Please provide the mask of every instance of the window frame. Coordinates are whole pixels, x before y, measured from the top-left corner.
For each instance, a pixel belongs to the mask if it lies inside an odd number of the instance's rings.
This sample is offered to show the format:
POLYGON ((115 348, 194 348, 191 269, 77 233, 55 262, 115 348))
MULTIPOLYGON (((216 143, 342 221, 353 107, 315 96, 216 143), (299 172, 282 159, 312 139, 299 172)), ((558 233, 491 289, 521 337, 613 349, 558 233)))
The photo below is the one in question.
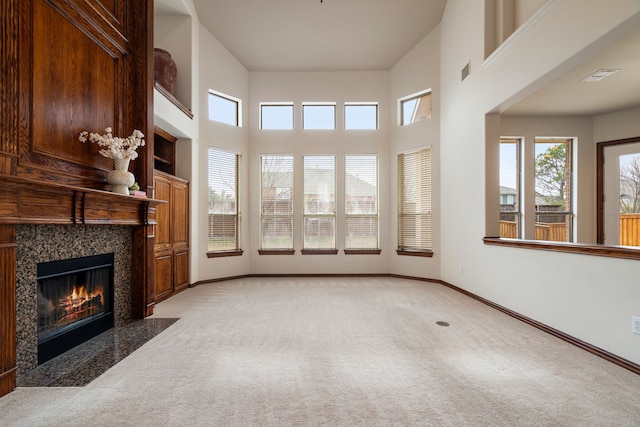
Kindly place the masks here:
POLYGON ((345 185, 344 192, 344 221, 345 243, 344 254, 381 254, 380 240, 379 205, 379 154, 348 154, 344 156, 345 185), (359 158, 374 158, 375 162, 374 168, 375 176, 375 200, 374 207, 375 213, 349 213, 349 203, 348 198, 349 194, 348 163, 349 158, 359 158), (350 218, 354 219, 358 218, 365 219, 375 218, 376 222, 375 238, 376 242, 375 247, 347 247, 348 238, 347 235, 349 229, 348 224, 350 218))
POLYGON ((344 125, 344 130, 353 130, 357 131, 361 130, 368 131, 375 130, 379 130, 379 106, 378 102, 345 102, 343 107, 344 125), (371 128, 369 127, 348 127, 347 112, 348 107, 375 107, 375 127, 371 128))
POLYGON ((293 130, 295 126, 295 106, 293 102, 259 102, 259 129, 268 131, 273 130, 293 130), (279 128, 273 127, 263 128, 264 120, 263 118, 264 114, 263 107, 273 107, 278 108, 289 107, 291 110, 291 127, 283 127, 279 128))
POLYGON ((295 190, 294 176, 295 170, 295 159, 293 155, 283 154, 262 154, 259 161, 260 165, 260 220, 259 227, 260 239, 258 253, 262 255, 276 254, 281 255, 293 255, 295 252, 294 246, 295 218, 294 200, 295 190), (290 196, 288 200, 290 201, 290 212, 287 214, 281 213, 265 214, 264 209, 264 166, 264 159, 268 157, 271 158, 281 158, 284 160, 290 160, 291 164, 291 178, 289 190, 290 196), (290 218, 291 224, 291 246, 287 248, 264 247, 263 225, 264 218, 286 218, 290 218))
MULTIPOLYGON (((429 88, 398 99, 398 123, 400 127, 406 126, 423 121, 427 120, 432 118, 433 112, 433 93, 431 88, 429 88), (412 119, 405 123, 405 104, 414 100, 418 100, 422 98, 427 96, 428 94, 429 100, 429 113, 428 117, 421 118, 416 120, 412 119)), ((413 115, 419 108, 415 108, 420 104, 416 104, 413 110, 413 115)))
POLYGON ((302 130, 308 130, 331 131, 337 129, 337 108, 335 102, 304 102, 301 104, 302 118, 302 130), (306 107, 314 108, 315 107, 331 107, 333 111, 333 118, 332 127, 306 127, 305 111, 306 107))
POLYGON ((302 255, 317 254, 330 254, 334 255, 338 253, 336 246, 337 216, 337 156, 334 154, 309 154, 302 156, 303 190, 302 191, 303 198, 302 221, 302 235, 303 247, 301 251, 302 255), (328 213, 312 212, 308 211, 307 200, 308 191, 307 184, 307 174, 306 159, 315 157, 322 158, 327 157, 333 158, 333 212, 328 213), (306 234, 307 219, 318 219, 318 228, 323 219, 328 219, 332 220, 333 232, 333 247, 321 247, 315 248, 306 246, 307 243, 306 234))
POLYGON ((207 162, 208 167, 207 174, 207 189, 211 188, 210 184, 212 165, 212 152, 216 152, 228 154, 234 156, 235 190, 235 212, 232 214, 223 213, 219 215, 230 216, 234 217, 235 234, 234 238, 235 244, 235 248, 229 249, 211 249, 209 242, 211 236, 210 232, 211 228, 211 215, 209 206, 211 202, 208 194, 207 213, 207 258, 234 256, 242 255, 243 251, 241 247, 242 239, 242 235, 241 231, 242 223, 241 196, 240 192, 242 187, 241 174, 242 157, 240 153, 235 152, 216 147, 208 147, 207 153, 208 157, 207 162))
POLYGON ((565 150, 565 156, 567 165, 565 173, 566 180, 565 185, 565 190, 566 198, 564 211, 545 211, 537 209, 539 205, 534 201, 534 240, 539 241, 555 241, 565 243, 575 243, 575 223, 574 200, 576 188, 574 177, 574 147, 577 137, 535 137, 533 142, 534 146, 534 156, 533 161, 534 177, 533 190, 534 198, 537 197, 537 190, 535 186, 537 181, 537 176, 535 172, 536 162, 535 148, 537 144, 559 144, 564 143, 566 147, 565 150), (540 218, 560 215, 565 216, 565 235, 568 240, 539 239, 535 239, 538 229, 541 225, 540 218))
POLYGON ((215 122, 237 127, 242 127, 242 100, 240 99, 216 90, 210 89, 208 91, 207 105, 208 109, 208 119, 215 122), (231 123, 213 118, 211 117, 210 99, 211 96, 213 96, 221 99, 235 104, 235 123, 231 123))
MULTIPOLYGON (((514 215, 516 218, 516 239, 521 239, 523 234, 522 209, 522 159, 523 137, 518 137, 504 136, 500 138, 500 149, 503 144, 515 144, 516 149, 516 187, 515 204, 517 208, 509 211, 502 211, 502 206, 500 208, 500 217, 504 214, 507 215, 514 215)), ((502 218, 500 218, 500 230, 501 238, 503 230, 502 218)), ((500 162, 499 168, 501 171, 502 165, 500 162)), ((498 204, 502 205, 501 199, 498 204)))
MULTIPOLYGON (((433 151, 431 146, 426 146, 403 152, 397 154, 397 211, 397 247, 396 254, 403 255, 429 257, 433 256, 433 203, 432 199, 433 193, 432 177, 433 171, 432 159, 433 151), (428 212, 423 209, 419 212, 409 212, 409 201, 405 200, 405 193, 404 189, 412 183, 420 182, 420 178, 412 173, 421 170, 427 170, 423 177, 427 181, 422 185, 427 194, 425 199, 421 199, 421 205, 428 207, 428 212), (424 237, 424 246, 420 245, 411 245, 406 242, 404 237, 408 235, 404 230, 405 220, 412 218, 418 219, 422 216, 427 216, 429 224, 428 230, 425 231, 429 237, 424 237), (425 169, 421 169, 417 165, 412 168, 403 168, 402 164, 406 156, 418 154, 425 151, 425 169)), ((424 236, 420 235, 420 241, 424 236)))

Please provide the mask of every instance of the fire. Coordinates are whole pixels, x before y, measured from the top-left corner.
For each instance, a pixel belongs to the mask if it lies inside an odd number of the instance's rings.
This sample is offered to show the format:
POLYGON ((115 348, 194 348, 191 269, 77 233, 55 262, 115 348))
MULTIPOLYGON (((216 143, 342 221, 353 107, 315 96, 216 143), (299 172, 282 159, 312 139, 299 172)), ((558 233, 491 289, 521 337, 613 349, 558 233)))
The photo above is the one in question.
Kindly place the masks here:
POLYGON ((90 315, 97 311, 99 311, 103 303, 103 295, 102 290, 88 292, 85 285, 78 285, 73 287, 71 292, 67 297, 60 300, 60 306, 63 310, 66 316, 74 314, 77 316, 81 313, 85 313, 85 315, 90 315))

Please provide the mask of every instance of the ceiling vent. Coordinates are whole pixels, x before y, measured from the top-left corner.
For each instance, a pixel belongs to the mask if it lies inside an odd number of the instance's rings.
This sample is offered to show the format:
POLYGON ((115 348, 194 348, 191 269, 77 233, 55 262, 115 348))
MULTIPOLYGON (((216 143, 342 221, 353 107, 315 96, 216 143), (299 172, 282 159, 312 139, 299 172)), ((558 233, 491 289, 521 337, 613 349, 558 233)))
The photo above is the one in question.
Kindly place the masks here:
POLYGON ((599 81, 621 70, 619 69, 599 69, 590 75, 581 80, 584 82, 594 82, 599 81))

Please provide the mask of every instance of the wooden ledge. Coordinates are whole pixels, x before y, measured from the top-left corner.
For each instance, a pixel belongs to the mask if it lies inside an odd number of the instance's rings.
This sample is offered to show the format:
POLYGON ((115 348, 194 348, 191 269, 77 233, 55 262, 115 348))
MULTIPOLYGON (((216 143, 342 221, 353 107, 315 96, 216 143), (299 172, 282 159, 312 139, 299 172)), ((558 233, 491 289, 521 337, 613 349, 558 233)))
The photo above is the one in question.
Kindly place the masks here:
POLYGON ((569 253, 617 258, 637 260, 640 260, 640 249, 636 249, 631 247, 588 244, 570 243, 513 239, 494 237, 484 237, 483 242, 488 245, 511 247, 569 253))
POLYGON ((185 106, 179 101, 169 92, 161 85, 157 82, 154 82, 154 88, 166 98, 192 120, 194 116, 190 109, 185 106))
POLYGON ((346 255, 377 255, 381 253, 381 249, 345 249, 343 250, 345 254, 346 255))
POLYGON ((229 250, 227 251, 226 251, 207 252, 207 257, 210 258, 226 257, 235 256, 240 256, 243 254, 243 250, 229 250))
POLYGON ((338 249, 304 249, 300 252, 304 255, 335 255, 338 253, 338 249))
POLYGON ((140 225, 156 225, 155 210, 156 206, 167 202, 160 200, 123 195, 101 190, 71 186, 6 175, 0 177, 0 224, 62 224, 140 225))
POLYGON ((397 255, 404 256, 430 257, 429 258, 433 257, 433 252, 431 251, 423 251, 403 250, 399 249, 397 250, 396 251, 397 255))
POLYGON ((293 255, 295 254, 295 250, 293 249, 259 249, 258 251, 259 255, 293 255))

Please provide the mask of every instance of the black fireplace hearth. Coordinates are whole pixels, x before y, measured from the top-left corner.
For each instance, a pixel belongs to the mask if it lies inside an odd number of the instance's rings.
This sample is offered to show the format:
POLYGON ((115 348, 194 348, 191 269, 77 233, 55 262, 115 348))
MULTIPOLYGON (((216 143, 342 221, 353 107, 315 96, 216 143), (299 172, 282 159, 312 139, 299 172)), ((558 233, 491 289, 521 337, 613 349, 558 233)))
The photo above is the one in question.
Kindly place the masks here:
POLYGON ((114 327, 113 291, 114 277, 114 254, 107 254, 42 263, 37 264, 38 304, 38 364, 41 364, 66 351, 114 327))

